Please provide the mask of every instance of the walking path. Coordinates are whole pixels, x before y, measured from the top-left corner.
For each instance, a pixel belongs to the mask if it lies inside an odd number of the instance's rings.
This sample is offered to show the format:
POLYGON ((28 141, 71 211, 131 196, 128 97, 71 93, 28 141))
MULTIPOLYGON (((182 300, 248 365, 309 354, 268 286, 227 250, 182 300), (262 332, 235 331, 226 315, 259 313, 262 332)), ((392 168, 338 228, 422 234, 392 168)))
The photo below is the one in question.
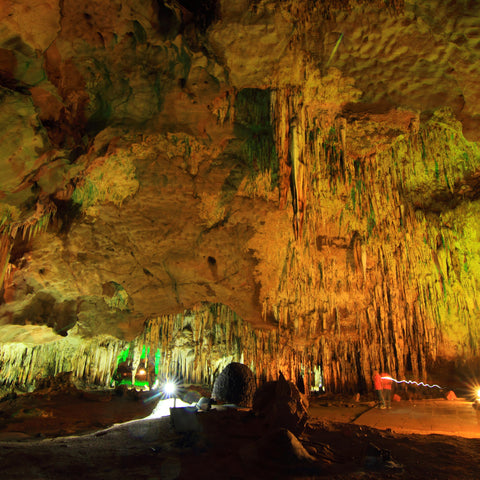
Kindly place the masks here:
POLYGON ((317 418, 322 418, 332 421, 344 422, 367 426, 379 429, 389 429, 398 433, 410 433, 433 434, 453 435, 471 438, 480 438, 480 411, 473 408, 472 402, 459 398, 451 401, 443 399, 432 399, 392 402, 392 408, 383 410, 373 407, 373 403, 336 405, 312 402, 309 411, 310 415, 317 418))

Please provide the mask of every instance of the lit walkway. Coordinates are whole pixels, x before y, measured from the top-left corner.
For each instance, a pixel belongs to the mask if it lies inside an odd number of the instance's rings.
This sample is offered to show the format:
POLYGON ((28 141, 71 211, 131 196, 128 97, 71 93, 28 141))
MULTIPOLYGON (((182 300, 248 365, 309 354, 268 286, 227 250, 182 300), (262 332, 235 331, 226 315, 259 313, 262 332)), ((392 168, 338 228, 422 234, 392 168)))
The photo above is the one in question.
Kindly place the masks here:
POLYGON ((410 433, 454 435, 473 438, 480 438, 480 412, 472 407, 472 402, 461 399, 450 401, 442 399, 423 400, 392 402, 392 408, 383 410, 371 407, 371 405, 363 404, 345 406, 333 405, 312 404, 309 410, 312 417, 334 421, 350 423, 381 429, 390 429, 395 432, 402 433, 410 433))

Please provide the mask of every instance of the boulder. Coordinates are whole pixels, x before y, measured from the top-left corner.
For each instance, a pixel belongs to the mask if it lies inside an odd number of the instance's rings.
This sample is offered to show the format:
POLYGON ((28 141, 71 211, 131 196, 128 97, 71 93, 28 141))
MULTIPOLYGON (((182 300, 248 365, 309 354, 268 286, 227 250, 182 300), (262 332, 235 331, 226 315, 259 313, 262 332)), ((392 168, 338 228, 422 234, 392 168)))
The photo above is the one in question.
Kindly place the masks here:
POLYGON ((257 390, 254 396, 252 409, 255 414, 259 416, 264 417, 268 425, 274 427, 284 427, 296 434, 300 434, 305 428, 308 418, 308 401, 304 395, 300 392, 294 383, 286 380, 281 372, 278 381, 267 382, 257 390))
POLYGON ((446 398, 447 400, 452 401, 457 399, 457 397, 455 393, 451 390, 447 393, 446 398))
POLYGON ((196 408, 199 410, 203 411, 207 411, 211 409, 211 406, 214 401, 210 398, 205 397, 201 397, 197 403, 196 404, 196 408))
POLYGON ((183 395, 181 399, 186 403, 190 404, 195 403, 197 403, 202 397, 202 396, 198 391, 187 389, 187 390, 183 395))
POLYGON ((222 403, 232 403, 242 407, 251 407, 252 401, 256 388, 255 378, 252 371, 246 365, 235 362, 228 364, 225 368, 215 380, 212 393, 212 398, 216 401, 222 403))

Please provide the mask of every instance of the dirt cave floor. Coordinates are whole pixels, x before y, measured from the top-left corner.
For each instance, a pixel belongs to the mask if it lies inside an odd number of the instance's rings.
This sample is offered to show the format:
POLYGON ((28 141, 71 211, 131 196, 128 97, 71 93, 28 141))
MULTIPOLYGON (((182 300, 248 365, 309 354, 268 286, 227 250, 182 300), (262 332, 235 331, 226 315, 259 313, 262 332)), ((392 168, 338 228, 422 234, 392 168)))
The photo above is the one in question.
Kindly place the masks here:
POLYGON ((5 395, 0 403, 0 476, 1 480, 28 479, 134 479, 138 480, 209 479, 384 479, 480 479, 480 430, 476 413, 470 402, 459 399, 450 402, 441 398, 394 402, 391 410, 378 410, 371 401, 357 401, 336 397, 310 397, 309 424, 297 443, 285 447, 282 437, 268 435, 263 421, 247 409, 223 408, 219 406, 210 411, 194 414, 200 428, 195 432, 180 433, 173 426, 170 417, 155 418, 151 416, 158 402, 151 392, 125 392, 120 396, 112 391, 84 392, 73 389, 69 391, 49 390, 18 395, 5 395), (308 458, 302 457, 301 451, 307 452, 308 458))

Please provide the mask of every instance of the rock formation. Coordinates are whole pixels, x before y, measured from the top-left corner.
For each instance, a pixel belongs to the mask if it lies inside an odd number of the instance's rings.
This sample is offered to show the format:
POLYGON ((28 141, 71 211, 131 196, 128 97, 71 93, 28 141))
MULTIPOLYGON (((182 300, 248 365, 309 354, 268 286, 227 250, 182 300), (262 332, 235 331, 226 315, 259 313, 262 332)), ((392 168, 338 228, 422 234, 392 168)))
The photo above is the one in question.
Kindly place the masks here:
POLYGON ((234 404, 243 407, 251 407, 254 395, 257 388, 254 374, 246 365, 236 362, 232 362, 217 376, 214 382, 212 392, 212 399, 218 402, 234 404))
POLYGON ((286 381, 282 373, 280 372, 279 379, 275 381, 265 383, 256 390, 253 400, 252 411, 255 415, 260 417, 265 422, 265 426, 270 429, 281 428, 285 428, 297 434, 301 434, 304 430, 307 424, 308 418, 308 401, 304 395, 300 392, 293 382, 286 381))
POLYGON ((161 375, 176 374, 191 382, 210 382, 232 360, 248 364, 260 382, 278 378, 279 371, 305 388, 320 384, 330 391, 370 390, 372 370, 387 370, 395 376, 426 380, 443 368, 476 367, 479 341, 477 287, 480 280, 479 205, 480 131, 480 13, 476 2, 379 0, 281 1, 277 0, 129 1, 20 0, 2 2, 0 38, 0 119, 2 127, 0 157, 0 383, 30 388, 41 377, 71 370, 79 381, 108 386, 120 354, 130 345, 136 366, 146 348, 160 352, 161 375))

